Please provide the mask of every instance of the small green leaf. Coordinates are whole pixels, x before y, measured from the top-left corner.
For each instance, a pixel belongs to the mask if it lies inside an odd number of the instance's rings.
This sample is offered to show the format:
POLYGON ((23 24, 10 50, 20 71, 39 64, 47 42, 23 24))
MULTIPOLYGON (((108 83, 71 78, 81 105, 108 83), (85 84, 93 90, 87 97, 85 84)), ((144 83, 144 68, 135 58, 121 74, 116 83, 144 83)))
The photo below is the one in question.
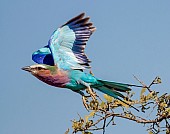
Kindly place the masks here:
POLYGON ((169 116, 170 114, 170 108, 166 108, 165 111, 169 116))
POLYGON ((76 120, 72 121, 72 128, 75 130, 81 129, 83 125, 83 122, 79 121, 74 121, 76 120))
POLYGON ((100 105, 101 109, 102 108, 105 106, 105 102, 102 101, 100 105))
POLYGON ((88 122, 89 118, 93 117, 95 115, 95 111, 91 111, 93 112, 90 112, 90 114, 85 116, 85 122, 88 122))
POLYGON ((156 79, 156 83, 158 84, 162 83, 161 78, 158 76, 156 79))
POLYGON ((151 132, 150 130, 148 134, 153 134, 152 130, 151 132))
POLYGON ((105 102, 102 101, 100 105, 101 109, 106 109, 107 108, 107 104, 106 106, 105 102))
POLYGON ((144 94, 147 88, 142 88, 140 95, 141 96, 144 94))
POLYGON ((170 130, 168 129, 166 129, 166 134, 170 134, 170 130))
POLYGON ((104 97, 108 103, 111 103, 113 101, 113 97, 110 96, 106 94, 104 94, 104 97))
POLYGON ((93 100, 89 103, 91 104, 89 105, 92 110, 97 110, 99 105, 99 104, 98 100, 93 100))

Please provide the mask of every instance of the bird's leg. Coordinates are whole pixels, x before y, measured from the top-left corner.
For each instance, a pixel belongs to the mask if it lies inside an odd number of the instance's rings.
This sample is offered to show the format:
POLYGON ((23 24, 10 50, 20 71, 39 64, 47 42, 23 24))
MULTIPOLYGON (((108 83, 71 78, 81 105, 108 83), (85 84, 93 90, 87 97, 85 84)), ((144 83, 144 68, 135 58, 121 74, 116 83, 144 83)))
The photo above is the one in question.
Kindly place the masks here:
POLYGON ((84 105, 87 111, 89 111, 89 105, 86 103, 88 102, 87 97, 83 96, 82 97, 83 105, 84 105))
POLYGON ((88 96, 85 96, 83 92, 79 90, 80 91, 75 91, 73 92, 79 93, 82 97, 83 104, 85 107, 87 111, 89 111, 89 107, 87 103, 88 102, 88 98, 87 100, 88 96))
POLYGON ((86 92, 90 94, 90 95, 95 102, 96 98, 96 94, 90 86, 89 84, 83 81, 80 81, 81 84, 87 87, 86 90, 86 92))
POLYGON ((96 100, 96 93, 94 93, 92 89, 91 89, 89 85, 86 89, 86 90, 91 96, 94 101, 96 100))

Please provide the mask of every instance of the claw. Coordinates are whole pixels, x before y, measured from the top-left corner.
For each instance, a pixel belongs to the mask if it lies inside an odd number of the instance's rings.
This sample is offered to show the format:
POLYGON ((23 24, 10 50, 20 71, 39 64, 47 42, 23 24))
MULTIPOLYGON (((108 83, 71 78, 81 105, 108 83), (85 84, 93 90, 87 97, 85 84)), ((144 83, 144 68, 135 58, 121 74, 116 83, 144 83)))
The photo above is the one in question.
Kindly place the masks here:
POLYGON ((94 101, 96 100, 96 96, 97 96, 95 92, 89 87, 85 90, 90 94, 90 95, 94 101))
POLYGON ((87 99, 85 96, 82 96, 83 105, 84 105, 87 111, 89 111, 89 107, 87 103, 88 100, 87 99))

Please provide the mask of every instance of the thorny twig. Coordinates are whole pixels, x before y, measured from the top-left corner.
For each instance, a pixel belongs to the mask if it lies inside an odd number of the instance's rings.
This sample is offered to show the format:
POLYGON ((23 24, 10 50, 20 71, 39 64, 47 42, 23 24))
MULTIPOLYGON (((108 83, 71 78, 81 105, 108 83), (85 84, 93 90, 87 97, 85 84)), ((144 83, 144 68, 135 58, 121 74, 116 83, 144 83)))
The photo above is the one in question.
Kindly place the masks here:
MULTIPOLYGON (((170 132, 170 123, 169 125, 170 117, 170 106, 169 108, 170 99, 169 101, 170 96, 166 93, 158 97, 158 92, 152 91, 151 88, 153 84, 157 84, 161 83, 161 78, 157 77, 153 80, 149 86, 148 86, 143 82, 140 80, 135 76, 134 76, 136 80, 140 82, 143 88, 147 88, 149 92, 149 94, 143 96, 146 100, 143 102, 140 100, 133 101, 131 98, 132 96, 129 97, 130 102, 127 102, 133 105, 138 104, 141 109, 144 107, 148 106, 148 109, 147 108, 143 109, 146 111, 152 107, 152 111, 149 115, 155 110, 157 110, 157 112, 155 116, 155 118, 151 119, 145 118, 138 115, 134 114, 128 109, 124 109, 127 105, 123 104, 116 100, 112 100, 108 97, 107 103, 100 99, 95 101, 98 101, 98 105, 94 105, 89 109, 91 110, 95 110, 95 112, 92 118, 96 117, 97 118, 96 122, 95 120, 89 120, 92 122, 87 122, 81 120, 83 120, 80 116, 80 120, 76 122, 82 124, 77 129, 74 125, 73 129, 74 129, 73 133, 82 132, 85 134, 85 132, 90 132, 92 131, 103 130, 103 134, 105 133, 105 130, 108 125, 112 122, 114 123, 111 125, 117 125, 113 122, 115 118, 121 118, 132 121, 142 124, 147 125, 145 124, 150 124, 148 131, 150 131, 154 134, 154 133, 157 134, 162 131, 166 131, 166 133, 170 132), (122 107, 124 112, 116 113, 114 112, 116 108, 120 108, 118 107, 122 107), (160 125, 161 122, 165 121, 165 124, 162 128, 160 125), (99 128, 99 124, 103 121, 103 126, 99 128), (108 123, 106 123, 106 119, 108 119, 111 118, 108 123), (99 101, 101 101, 101 104, 99 104, 99 101), (155 104, 154 106, 150 104, 155 104), (150 95, 154 94, 153 95, 153 96, 150 95)), ((86 133, 90 134, 92 133, 86 133)))

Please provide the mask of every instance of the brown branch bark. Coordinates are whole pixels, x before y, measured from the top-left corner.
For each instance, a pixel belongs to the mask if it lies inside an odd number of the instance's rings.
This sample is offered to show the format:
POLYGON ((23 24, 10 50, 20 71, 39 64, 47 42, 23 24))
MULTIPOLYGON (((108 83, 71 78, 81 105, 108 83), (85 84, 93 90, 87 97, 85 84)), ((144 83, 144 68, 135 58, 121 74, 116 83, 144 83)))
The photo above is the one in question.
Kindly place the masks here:
POLYGON ((136 118, 129 117, 125 115, 113 113, 110 113, 108 114, 104 117, 103 117, 98 120, 93 124, 91 125, 94 126, 96 125, 103 120, 108 118, 111 117, 117 117, 126 119, 137 122, 138 123, 147 124, 151 123, 155 123, 160 122, 165 119, 169 119, 170 117, 170 115, 166 116, 161 116, 153 120, 148 120, 140 117, 136 118))

